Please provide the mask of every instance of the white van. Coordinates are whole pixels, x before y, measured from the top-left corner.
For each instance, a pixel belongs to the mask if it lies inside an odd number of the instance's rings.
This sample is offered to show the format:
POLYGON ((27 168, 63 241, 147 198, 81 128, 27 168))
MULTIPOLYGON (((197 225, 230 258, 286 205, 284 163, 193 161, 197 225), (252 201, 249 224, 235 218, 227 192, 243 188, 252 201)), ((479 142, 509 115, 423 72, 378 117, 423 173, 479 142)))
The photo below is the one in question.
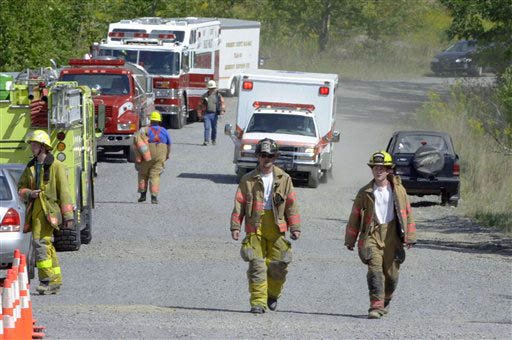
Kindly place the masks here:
POLYGON ((260 69, 241 74, 238 99, 236 129, 230 124, 225 125, 225 134, 231 136, 235 145, 234 160, 238 179, 257 166, 255 147, 259 140, 269 138, 275 140, 279 148, 279 156, 275 163, 296 179, 306 179, 310 187, 317 187, 319 182, 327 182, 327 174, 332 168, 333 143, 339 141, 340 133, 334 130, 336 115, 336 90, 338 82, 338 76, 334 74, 325 74, 281 71, 260 69))

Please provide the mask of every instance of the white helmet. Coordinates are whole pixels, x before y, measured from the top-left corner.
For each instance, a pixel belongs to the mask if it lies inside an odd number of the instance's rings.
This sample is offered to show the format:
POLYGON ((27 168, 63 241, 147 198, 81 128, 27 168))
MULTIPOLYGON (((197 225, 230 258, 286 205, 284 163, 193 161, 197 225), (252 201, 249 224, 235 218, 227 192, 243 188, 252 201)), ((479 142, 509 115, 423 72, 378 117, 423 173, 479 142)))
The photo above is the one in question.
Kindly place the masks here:
POLYGON ((217 86, 215 81, 213 80, 209 80, 207 84, 207 88, 210 89, 215 89, 217 86))

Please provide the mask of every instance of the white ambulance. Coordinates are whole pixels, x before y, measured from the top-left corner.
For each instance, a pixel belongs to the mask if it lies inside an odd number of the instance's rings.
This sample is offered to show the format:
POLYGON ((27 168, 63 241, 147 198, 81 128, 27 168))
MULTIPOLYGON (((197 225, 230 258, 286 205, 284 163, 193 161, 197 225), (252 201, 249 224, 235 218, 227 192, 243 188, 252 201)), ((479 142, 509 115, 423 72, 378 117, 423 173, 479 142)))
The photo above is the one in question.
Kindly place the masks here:
POLYGON ((225 133, 231 137, 235 145, 234 160, 238 179, 257 166, 255 151, 256 145, 261 139, 270 138, 278 143, 279 154, 276 164, 296 179, 307 180, 309 186, 315 188, 321 182, 327 182, 327 173, 333 169, 333 143, 338 142, 341 134, 335 130, 336 112, 336 90, 338 82, 338 76, 334 74, 325 74, 281 71, 260 69, 241 74, 240 79, 236 123, 236 129, 230 124, 225 125, 225 133))

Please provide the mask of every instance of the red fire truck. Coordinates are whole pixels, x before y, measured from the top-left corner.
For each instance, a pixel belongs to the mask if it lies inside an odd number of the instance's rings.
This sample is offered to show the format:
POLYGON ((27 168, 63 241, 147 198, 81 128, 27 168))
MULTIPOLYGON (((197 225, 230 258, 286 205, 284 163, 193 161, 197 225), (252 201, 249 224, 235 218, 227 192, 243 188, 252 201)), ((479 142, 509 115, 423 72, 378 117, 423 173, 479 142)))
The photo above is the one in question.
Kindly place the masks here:
POLYGON ((95 55, 120 58, 144 67, 153 78, 153 86, 155 93, 155 108, 163 114, 164 126, 174 128, 182 128, 186 123, 188 118, 195 120, 195 110, 199 103, 201 95, 206 91, 206 83, 212 79, 218 79, 220 32, 220 23, 217 19, 205 18, 161 18, 155 17, 124 20, 109 25, 108 39, 96 45, 95 55))
POLYGON ((65 67, 60 73, 60 81, 76 81, 80 85, 86 85, 92 89, 95 94, 93 98, 95 105, 96 114, 98 114, 98 108, 101 103, 105 106, 105 127, 103 136, 96 143, 102 152, 115 152, 122 151, 129 162, 133 162, 135 158, 135 151, 133 147, 133 137, 140 127, 149 124, 149 116, 154 107, 154 97, 151 78, 144 68, 140 66, 121 59, 99 59, 81 60, 69 60, 69 67, 65 67))

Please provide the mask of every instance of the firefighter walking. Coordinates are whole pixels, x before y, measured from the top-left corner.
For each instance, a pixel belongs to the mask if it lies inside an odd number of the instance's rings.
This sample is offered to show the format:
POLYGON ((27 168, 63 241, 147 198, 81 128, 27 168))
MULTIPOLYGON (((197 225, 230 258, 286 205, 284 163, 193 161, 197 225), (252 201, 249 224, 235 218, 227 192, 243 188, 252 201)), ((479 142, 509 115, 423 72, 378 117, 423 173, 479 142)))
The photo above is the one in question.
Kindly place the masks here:
POLYGON ((246 237, 242 240, 241 255, 242 259, 250 264, 247 273, 249 285, 251 312, 257 314, 265 313, 267 306, 271 310, 275 310, 286 279, 288 265, 292 260, 292 251, 290 242, 285 238, 285 233, 288 229, 291 234, 291 239, 296 240, 300 237, 300 218, 296 196, 290 176, 273 164, 278 154, 277 144, 271 139, 262 139, 255 148, 259 163, 257 168, 243 177, 237 189, 231 220, 231 235, 234 240, 239 239, 242 222, 245 218, 245 225, 246 237))
POLYGON ((52 242, 53 232, 59 229, 62 223, 65 228, 72 228, 74 220, 74 210, 71 196, 68 190, 67 179, 64 165, 49 152, 52 148, 49 136, 45 131, 37 130, 28 135, 26 141, 30 146, 34 157, 27 165, 18 183, 18 192, 20 196, 27 204, 24 233, 32 231, 36 262, 40 284, 37 288, 40 295, 57 294, 62 284, 62 275, 55 248, 52 242))
POLYGON ((204 112, 203 118, 204 128, 204 140, 203 145, 206 146, 209 144, 211 136, 211 141, 214 146, 216 144, 217 132, 217 125, 218 119, 225 111, 225 106, 224 99, 217 90, 217 86, 215 80, 210 80, 207 84, 208 91, 201 97, 201 102, 199 110, 204 112))
POLYGON ((141 195, 137 202, 142 202, 146 201, 148 185, 151 193, 151 203, 155 204, 159 203, 157 197, 160 190, 160 176, 164 168, 164 162, 169 159, 171 150, 172 141, 167 130, 160 126, 162 119, 161 114, 155 110, 150 116, 150 126, 141 128, 136 138, 137 151, 139 155, 136 160, 136 167, 138 171, 138 191, 141 195))
POLYGON ((390 303, 398 283, 400 264, 404 262, 405 256, 404 246, 411 248, 416 242, 416 230, 412 215, 411 207, 404 187, 399 176, 393 176, 393 166, 392 156, 384 151, 378 151, 371 156, 368 165, 371 169, 373 177, 372 181, 360 189, 355 199, 345 233, 345 245, 349 250, 353 251, 357 238, 359 256, 362 262, 368 266, 367 280, 369 291, 370 305, 368 319, 378 319, 389 313, 390 303))

